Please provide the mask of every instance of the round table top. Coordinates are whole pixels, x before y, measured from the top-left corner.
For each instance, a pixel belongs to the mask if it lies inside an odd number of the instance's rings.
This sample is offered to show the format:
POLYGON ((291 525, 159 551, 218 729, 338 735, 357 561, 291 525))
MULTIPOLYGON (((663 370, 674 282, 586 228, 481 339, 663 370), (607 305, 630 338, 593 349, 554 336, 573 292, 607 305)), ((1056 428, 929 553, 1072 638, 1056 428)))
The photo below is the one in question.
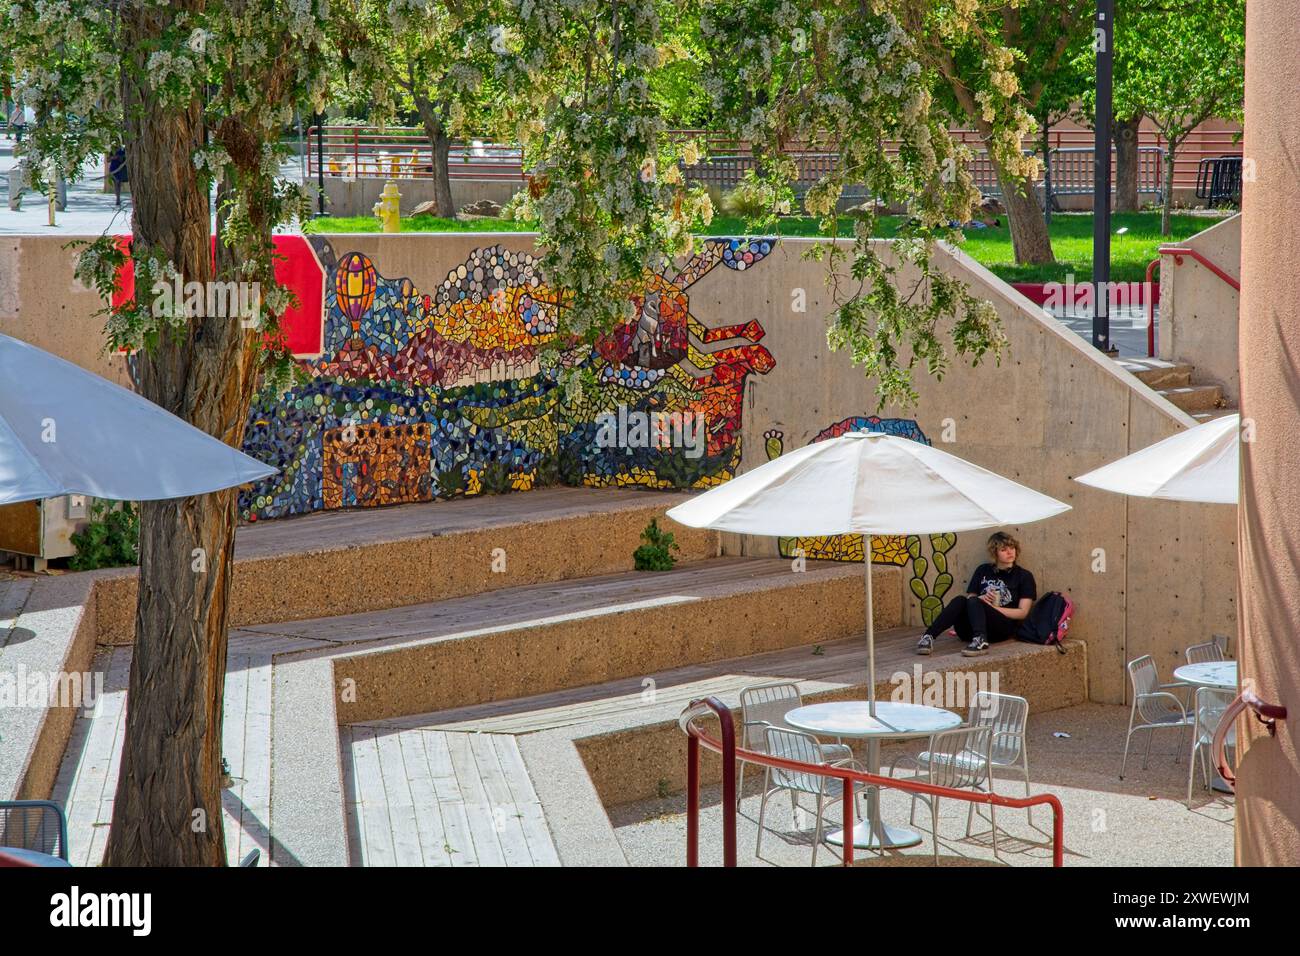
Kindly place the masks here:
POLYGON ((37 866, 50 867, 71 867, 70 863, 61 858, 37 851, 26 849, 4 846, 0 846, 0 852, 9 856, 37 866))
POLYGON ((785 715, 785 722, 791 727, 817 734, 842 738, 897 738, 924 737, 936 732, 953 729, 963 724, 962 717, 950 711, 923 705, 877 700, 875 718, 871 716, 868 701, 844 701, 808 705, 792 710, 785 715))
POLYGON ((1191 685, 1233 690, 1238 687, 1238 668, 1235 660, 1188 664, 1175 668, 1174 679, 1191 685))

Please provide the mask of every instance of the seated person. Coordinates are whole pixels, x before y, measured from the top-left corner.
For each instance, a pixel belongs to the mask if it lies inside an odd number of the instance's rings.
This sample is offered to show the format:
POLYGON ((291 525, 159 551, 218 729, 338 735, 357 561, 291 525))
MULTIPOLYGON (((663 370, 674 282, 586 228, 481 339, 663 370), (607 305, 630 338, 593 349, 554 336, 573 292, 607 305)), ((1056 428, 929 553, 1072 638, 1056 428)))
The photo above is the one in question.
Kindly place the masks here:
POLYGON ((990 644, 1014 636, 1020 624, 1027 616, 1037 595, 1035 579, 1031 573, 1016 564, 1020 551, 1019 542, 1009 534, 998 532, 989 537, 987 547, 993 562, 980 565, 972 575, 966 594, 953 598, 927 629, 917 645, 917 654, 932 654, 935 637, 954 627, 959 638, 969 643, 962 652, 965 657, 985 654, 990 644))

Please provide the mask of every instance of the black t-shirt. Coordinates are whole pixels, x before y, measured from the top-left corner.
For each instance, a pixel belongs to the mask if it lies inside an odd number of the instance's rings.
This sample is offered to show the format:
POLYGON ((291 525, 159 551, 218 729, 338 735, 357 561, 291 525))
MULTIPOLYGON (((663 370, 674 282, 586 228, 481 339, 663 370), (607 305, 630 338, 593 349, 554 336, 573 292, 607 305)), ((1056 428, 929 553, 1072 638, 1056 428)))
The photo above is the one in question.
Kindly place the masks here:
POLYGON ((985 563, 977 568, 971 578, 967 591, 978 596, 991 591, 994 605, 1005 608, 1018 608, 1021 600, 1025 598, 1035 600, 1037 596, 1035 579, 1031 573, 1017 565, 1000 571, 994 563, 985 563))

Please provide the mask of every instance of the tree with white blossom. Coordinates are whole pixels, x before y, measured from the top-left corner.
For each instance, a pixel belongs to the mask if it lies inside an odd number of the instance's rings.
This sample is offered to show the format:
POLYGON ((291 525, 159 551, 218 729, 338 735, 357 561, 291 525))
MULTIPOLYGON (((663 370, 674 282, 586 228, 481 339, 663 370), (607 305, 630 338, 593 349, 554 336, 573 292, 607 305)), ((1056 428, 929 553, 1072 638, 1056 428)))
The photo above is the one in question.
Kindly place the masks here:
MULTIPOLYGON (((107 347, 136 349, 138 387, 144 396, 232 446, 240 446, 250 402, 259 382, 281 383, 292 366, 276 321, 289 300, 273 277, 272 229, 305 212, 307 199, 299 186, 279 178, 280 132, 297 105, 323 101, 325 0, 123 0, 108 4, 78 0, 19 0, 8 9, 7 42, 17 89, 40 117, 27 152, 34 170, 77 170, 117 141, 124 141, 133 196, 130 250, 136 294, 107 311, 107 347), (232 281, 257 284, 262 293, 260 316, 210 315, 179 303, 161 311, 150 289, 176 276, 188 282, 232 281)), ((234 491, 141 504, 140 572, 126 733, 106 855, 108 865, 222 865, 225 861, 220 789, 223 699, 237 497, 234 491)), ((126 257, 113 237, 106 235, 83 250, 77 274, 110 299, 126 257)))
POLYGON ((334 29, 344 69, 355 97, 368 101, 370 119, 389 123, 402 112, 411 111, 417 115, 429 145, 435 215, 452 218, 456 213, 450 185, 449 162, 452 139, 484 134, 488 129, 493 91, 492 73, 499 51, 504 51, 504 4, 495 0, 364 0, 338 9, 334 29))

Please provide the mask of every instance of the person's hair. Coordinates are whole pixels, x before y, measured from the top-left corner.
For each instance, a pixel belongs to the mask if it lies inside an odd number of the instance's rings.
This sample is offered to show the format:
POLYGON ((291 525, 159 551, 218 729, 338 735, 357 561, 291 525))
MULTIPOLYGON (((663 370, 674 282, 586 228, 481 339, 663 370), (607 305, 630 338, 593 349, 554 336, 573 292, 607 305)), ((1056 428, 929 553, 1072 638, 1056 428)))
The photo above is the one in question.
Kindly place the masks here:
POLYGON ((1004 532, 997 532, 989 537, 987 544, 988 551, 992 559, 996 562, 997 558, 997 552, 1000 547, 1008 545, 1014 548, 1016 552, 1016 561, 1018 561, 1021 554, 1021 544, 1016 538, 1009 534, 1004 532))

